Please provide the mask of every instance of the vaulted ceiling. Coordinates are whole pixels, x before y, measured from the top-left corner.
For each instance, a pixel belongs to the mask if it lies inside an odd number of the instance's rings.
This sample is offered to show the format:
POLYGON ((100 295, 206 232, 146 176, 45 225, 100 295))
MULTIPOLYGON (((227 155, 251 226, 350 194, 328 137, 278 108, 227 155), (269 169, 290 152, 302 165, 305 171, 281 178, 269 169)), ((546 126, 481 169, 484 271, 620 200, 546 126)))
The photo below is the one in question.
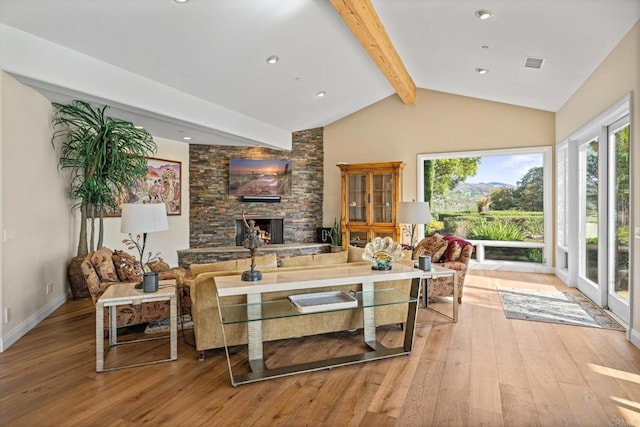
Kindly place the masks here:
MULTIPOLYGON (((0 0, 0 30, 4 30, 0 68, 45 91, 51 98, 82 97, 109 103, 147 126, 154 134, 177 140, 188 134, 195 143, 250 143, 287 148, 283 141, 291 131, 324 126, 387 97, 405 90, 386 78, 383 66, 375 59, 384 47, 354 12, 367 0, 191 0, 181 4, 173 0, 0 0), (350 30, 374 37, 366 50, 350 30), (268 65, 266 58, 277 55, 278 63, 268 65), (57 63, 53 55, 69 58, 57 63), (70 61, 78 61, 74 68, 67 68, 70 61)), ((372 7, 410 80, 417 87, 556 112, 640 18, 640 0, 371 0, 372 7), (526 56, 544 59, 541 69, 524 68, 526 56), (481 21, 475 14, 480 8, 493 11, 493 18, 481 21), (476 68, 488 69, 488 74, 478 75, 476 68)))

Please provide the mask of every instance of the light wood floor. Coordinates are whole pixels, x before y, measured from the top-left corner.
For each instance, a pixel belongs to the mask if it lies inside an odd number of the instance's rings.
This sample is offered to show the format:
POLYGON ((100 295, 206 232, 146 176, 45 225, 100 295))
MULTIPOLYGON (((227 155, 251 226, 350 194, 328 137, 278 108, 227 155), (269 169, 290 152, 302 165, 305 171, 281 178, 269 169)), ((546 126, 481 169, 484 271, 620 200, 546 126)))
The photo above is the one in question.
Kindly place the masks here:
MULTIPOLYGON (((560 281, 552 275, 495 272, 474 270, 467 277, 459 323, 453 324, 425 309, 420 310, 412 355, 261 382, 232 388, 223 351, 210 351, 205 361, 198 361, 198 353, 180 339, 178 361, 97 374, 95 370, 94 313, 90 301, 69 301, 0 356, 0 426, 76 425, 80 426, 175 425, 212 425, 319 426, 323 425, 390 426, 623 426, 640 425, 640 351, 626 341, 624 332, 505 319, 496 290, 496 285, 564 289, 560 281)), ((266 346, 267 362, 285 363, 344 351, 361 338, 352 332, 299 340, 279 341, 266 346)), ((378 334, 385 343, 399 340, 403 332, 391 326, 378 334)), ((186 341, 193 341, 192 333, 186 333, 186 341)))

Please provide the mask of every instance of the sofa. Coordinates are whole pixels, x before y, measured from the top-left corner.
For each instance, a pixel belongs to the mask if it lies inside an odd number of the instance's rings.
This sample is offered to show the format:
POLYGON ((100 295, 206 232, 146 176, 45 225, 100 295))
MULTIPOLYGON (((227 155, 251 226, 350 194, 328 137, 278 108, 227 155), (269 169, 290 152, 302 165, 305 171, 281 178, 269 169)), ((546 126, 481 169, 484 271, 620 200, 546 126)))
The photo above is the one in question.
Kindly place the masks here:
MULTIPOLYGON (((92 299, 95 304, 110 285, 125 283, 140 283, 142 279, 142 270, 139 263, 128 253, 118 250, 113 251, 104 247, 88 254, 80 266, 92 299)), ((168 301, 150 303, 123 305, 118 305, 116 309, 116 327, 120 328, 162 319, 170 317, 170 305, 168 301)), ((188 285, 185 281, 186 271, 182 267, 171 268, 161 259, 148 265, 150 270, 158 273, 160 280, 175 279, 179 292, 180 314, 190 314, 191 308, 191 301, 188 285)), ((105 307, 105 328, 108 328, 108 309, 105 307)))
MULTIPOLYGON (((418 243, 414 250, 414 259, 418 259, 419 256, 424 255, 430 256, 433 264, 456 271, 458 287, 458 303, 461 304, 463 295, 464 283, 469 264, 474 248, 470 242, 452 235, 443 236, 437 233, 433 235, 425 238, 418 243)), ((449 277, 439 277, 431 280, 427 297, 453 296, 453 291, 454 281, 449 277)))
MULTIPOLYGON (((205 264, 192 264, 190 268, 191 278, 189 282, 192 301, 192 312, 196 347, 203 359, 205 350, 220 348, 225 346, 216 297, 216 277, 238 275, 250 268, 250 258, 244 259, 205 264)), ((269 341, 362 328, 363 322, 361 309, 340 311, 288 318, 271 319, 263 322, 263 341, 269 341)), ((276 254, 259 255, 255 258, 256 268, 263 273, 302 270, 309 271, 316 269, 343 268, 355 265, 371 265, 362 260, 362 248, 348 247, 346 251, 293 257, 278 259, 276 254)), ((375 307, 376 325, 403 324, 406 320, 408 309, 406 304, 375 307)), ((228 346, 247 344, 247 324, 225 325, 225 333, 228 346)), ((410 279, 384 282, 384 287, 393 287, 409 295, 411 284, 410 279)), ((263 295, 263 301, 282 299, 296 293, 308 293, 308 289, 295 292, 276 292, 263 295)), ((312 292, 338 290, 345 291, 362 289, 360 283, 347 286, 332 286, 313 290, 312 292)), ((246 304, 246 296, 240 297, 226 297, 221 300, 225 304, 246 304)), ((397 261, 409 265, 414 265, 409 256, 404 260, 397 261)))

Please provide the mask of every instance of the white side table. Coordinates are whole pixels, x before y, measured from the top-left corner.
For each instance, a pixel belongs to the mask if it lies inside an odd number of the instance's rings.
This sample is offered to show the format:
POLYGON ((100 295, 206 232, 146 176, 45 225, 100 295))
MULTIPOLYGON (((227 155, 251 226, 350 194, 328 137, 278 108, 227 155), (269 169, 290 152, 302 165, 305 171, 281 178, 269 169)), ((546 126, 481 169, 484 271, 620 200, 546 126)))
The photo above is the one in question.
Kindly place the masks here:
POLYGON ((135 289, 135 283, 112 284, 99 299, 96 304, 96 371, 99 372, 163 362, 177 359, 177 305, 176 280, 161 280, 159 284, 159 290, 151 293, 146 293, 141 289, 135 289), (167 336, 117 342, 116 309, 117 305, 138 304, 168 300, 170 304, 170 358, 108 368, 104 369, 104 360, 106 352, 114 346, 167 338, 167 336), (105 353, 104 344, 104 307, 109 307, 109 342, 105 353))
POLYGON ((459 292, 456 271, 454 270, 442 267, 432 265, 431 269, 427 271, 423 271, 422 278, 423 285, 422 288, 423 303, 425 308, 429 309, 451 320, 455 323, 458 319, 458 296, 459 292), (451 317, 446 314, 432 308, 428 304, 428 288, 430 279, 438 278, 440 277, 451 277, 454 283, 453 304, 453 308, 452 310, 453 316, 451 317))

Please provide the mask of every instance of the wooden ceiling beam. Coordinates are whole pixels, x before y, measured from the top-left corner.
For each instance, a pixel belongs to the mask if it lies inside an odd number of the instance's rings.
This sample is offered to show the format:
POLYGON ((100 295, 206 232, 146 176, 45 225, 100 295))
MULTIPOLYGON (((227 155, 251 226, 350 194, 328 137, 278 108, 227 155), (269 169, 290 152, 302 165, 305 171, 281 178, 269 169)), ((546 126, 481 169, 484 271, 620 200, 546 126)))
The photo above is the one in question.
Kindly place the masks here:
POLYGON ((416 87, 391 41, 383 25, 369 0, 330 0, 333 6, 387 79, 405 104, 414 104, 416 100, 416 87))

